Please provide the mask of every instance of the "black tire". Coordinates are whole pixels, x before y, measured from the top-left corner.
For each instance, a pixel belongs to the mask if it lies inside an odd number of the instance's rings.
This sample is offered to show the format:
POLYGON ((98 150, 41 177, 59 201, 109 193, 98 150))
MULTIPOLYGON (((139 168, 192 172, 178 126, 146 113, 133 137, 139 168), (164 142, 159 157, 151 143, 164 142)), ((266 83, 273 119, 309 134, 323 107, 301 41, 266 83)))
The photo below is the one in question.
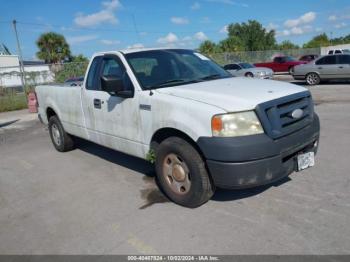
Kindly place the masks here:
POLYGON ((248 72, 244 75, 247 77, 253 78, 254 77, 253 73, 249 72, 248 72))
POLYGON ((288 71, 290 75, 293 75, 294 67, 290 67, 288 71))
POLYGON ((178 204, 186 207, 195 208, 207 202, 212 196, 214 194, 215 188, 210 178, 206 168, 205 163, 200 155, 192 145, 183 139, 178 137, 170 137, 161 142, 157 150, 155 165, 157 178, 160 186, 162 190, 169 199, 178 204), (189 185, 186 181, 188 179, 183 179, 184 181, 177 180, 177 174, 182 172, 173 171, 178 169, 178 167, 184 171, 187 169, 189 185), (167 161, 175 156, 177 163, 169 164, 167 161), (181 183, 186 184, 186 188, 178 186, 179 190, 174 188, 181 183), (171 175, 166 171, 171 165, 171 175))
POLYGON ((316 73, 312 72, 313 73, 308 73, 306 76, 306 82, 310 85, 316 85, 320 84, 321 80, 320 76, 316 73))
POLYGON ((62 152, 66 152, 72 150, 74 147, 74 143, 73 139, 69 134, 65 132, 63 127, 58 117, 57 116, 53 116, 51 117, 50 117, 48 126, 51 139, 52 142, 57 151, 62 152))

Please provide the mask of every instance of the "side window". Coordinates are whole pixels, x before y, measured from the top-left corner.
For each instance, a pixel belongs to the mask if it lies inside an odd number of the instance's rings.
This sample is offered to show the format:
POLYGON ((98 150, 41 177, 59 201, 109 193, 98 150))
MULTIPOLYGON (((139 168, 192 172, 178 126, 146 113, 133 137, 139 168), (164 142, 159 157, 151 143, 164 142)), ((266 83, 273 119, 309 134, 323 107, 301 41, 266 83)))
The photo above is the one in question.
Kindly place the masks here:
POLYGON ((317 60, 315 64, 318 65, 323 65, 325 62, 325 58, 327 57, 322 57, 324 58, 319 58, 321 59, 317 60))
POLYGON ((103 63, 101 71, 101 76, 113 76, 119 78, 123 80, 124 88, 126 90, 133 90, 133 85, 128 75, 125 71, 125 69, 121 62, 116 58, 112 57, 104 57, 103 59, 103 63))
POLYGON ((237 70, 240 68, 235 64, 229 64, 225 66, 224 69, 227 70, 237 70))
POLYGON ((101 59, 101 57, 95 57, 93 60, 89 69, 88 75, 86 83, 86 89, 89 90, 99 90, 99 86, 97 82, 96 82, 98 70, 101 59))
POLYGON ((350 55, 339 55, 338 58, 338 64, 350 64, 350 55))
POLYGON ((336 64, 336 56, 330 55, 332 56, 326 56, 320 59, 316 62, 316 65, 329 65, 336 64))
POLYGON ((124 71, 121 66, 116 59, 112 58, 104 58, 103 61, 104 61, 103 63, 102 76, 114 76, 120 78, 122 78, 123 74, 123 70, 124 71))
POLYGON ((336 49, 335 54, 341 54, 342 53, 341 50, 337 50, 336 49))
POLYGON ((330 55, 331 55, 335 52, 332 50, 327 53, 330 55))

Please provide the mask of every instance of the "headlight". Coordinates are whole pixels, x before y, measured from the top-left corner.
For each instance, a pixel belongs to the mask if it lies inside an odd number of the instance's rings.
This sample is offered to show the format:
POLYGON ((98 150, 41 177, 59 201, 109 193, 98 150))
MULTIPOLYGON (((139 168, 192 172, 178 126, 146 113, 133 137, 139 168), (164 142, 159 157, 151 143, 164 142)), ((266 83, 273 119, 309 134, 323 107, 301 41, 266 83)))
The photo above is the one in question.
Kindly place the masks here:
POLYGON ((213 136, 220 137, 228 137, 245 136, 264 133, 263 129, 254 111, 245 111, 247 112, 232 113, 217 115, 213 116, 211 124, 213 136))
POLYGON ((262 76, 266 74, 266 72, 265 71, 261 71, 256 74, 261 75, 262 75, 262 76))

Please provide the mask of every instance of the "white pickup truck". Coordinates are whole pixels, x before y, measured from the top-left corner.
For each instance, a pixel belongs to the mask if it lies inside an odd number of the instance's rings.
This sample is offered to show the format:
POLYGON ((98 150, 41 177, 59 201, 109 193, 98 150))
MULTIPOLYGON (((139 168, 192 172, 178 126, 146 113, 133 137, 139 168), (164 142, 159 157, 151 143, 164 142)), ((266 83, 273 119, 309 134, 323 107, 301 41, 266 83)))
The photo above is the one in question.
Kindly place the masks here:
POLYGON ((210 199, 216 187, 227 188, 247 188, 268 184, 286 177, 294 171, 299 171, 314 165, 314 156, 318 147, 320 125, 318 117, 314 112, 314 107, 310 92, 302 87, 286 83, 233 77, 218 65, 203 55, 192 50, 172 49, 137 49, 120 51, 99 53, 93 55, 82 86, 37 86, 36 91, 39 104, 39 118, 49 126, 49 131, 53 144, 57 150, 63 152, 74 148, 74 137, 79 137, 134 156, 154 161, 156 170, 156 177, 163 192, 174 202, 187 207, 197 207, 210 199))

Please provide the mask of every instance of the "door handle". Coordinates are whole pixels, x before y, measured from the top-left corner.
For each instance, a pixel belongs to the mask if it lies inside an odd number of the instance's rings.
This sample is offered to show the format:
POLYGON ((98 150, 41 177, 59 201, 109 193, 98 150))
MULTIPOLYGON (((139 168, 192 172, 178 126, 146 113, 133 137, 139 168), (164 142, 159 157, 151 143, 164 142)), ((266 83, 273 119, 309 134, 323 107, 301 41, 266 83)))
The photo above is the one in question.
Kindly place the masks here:
POLYGON ((94 106, 94 108, 99 109, 101 109, 101 100, 99 99, 95 99, 93 100, 94 106))
POLYGON ((318 69, 323 69, 323 67, 318 67, 318 69))
POLYGON ((338 68, 343 69, 344 67, 343 66, 339 66, 338 68))

